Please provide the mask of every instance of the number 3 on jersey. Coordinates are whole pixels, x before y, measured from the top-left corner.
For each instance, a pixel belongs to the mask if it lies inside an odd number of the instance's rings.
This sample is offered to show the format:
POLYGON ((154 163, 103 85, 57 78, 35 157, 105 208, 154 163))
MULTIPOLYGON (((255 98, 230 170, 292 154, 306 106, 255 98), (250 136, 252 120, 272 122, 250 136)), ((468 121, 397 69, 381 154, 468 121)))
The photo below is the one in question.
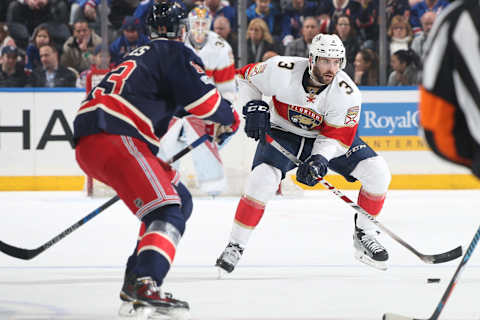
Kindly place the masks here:
POLYGON ((112 87, 109 89, 102 87, 97 86, 94 90, 92 94, 95 97, 105 94, 121 94, 126 80, 136 68, 138 66, 134 60, 127 60, 119 65, 111 71, 109 76, 104 80, 111 83, 112 83, 112 87))

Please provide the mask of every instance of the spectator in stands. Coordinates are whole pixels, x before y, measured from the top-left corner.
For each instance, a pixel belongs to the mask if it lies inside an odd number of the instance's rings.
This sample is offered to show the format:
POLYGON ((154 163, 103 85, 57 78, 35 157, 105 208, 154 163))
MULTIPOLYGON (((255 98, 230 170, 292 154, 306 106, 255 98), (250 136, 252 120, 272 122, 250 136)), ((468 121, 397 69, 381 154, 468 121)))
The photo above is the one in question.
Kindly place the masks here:
POLYGON ((393 71, 389 74, 388 85, 391 86, 407 86, 418 85, 420 78, 420 72, 421 64, 419 58, 413 50, 398 50, 391 56, 390 61, 391 66, 393 71))
POLYGON ((213 23, 213 30, 228 42, 230 44, 237 66, 238 58, 238 38, 236 33, 232 31, 231 26, 229 21, 226 17, 222 16, 217 16, 213 23))
POLYGON ((75 87, 77 76, 75 72, 59 64, 58 52, 54 44, 44 44, 39 49, 40 57, 42 65, 33 70, 30 76, 30 85, 34 87, 47 87, 51 88, 58 87, 75 87))
POLYGON ((113 42, 110 46, 110 51, 111 59, 114 64, 118 64, 124 56, 133 50, 138 47, 146 44, 150 42, 148 38, 142 31, 143 27, 141 22, 139 19, 132 16, 127 16, 124 20, 121 28, 122 34, 116 39, 113 42))
POLYGON ((410 20, 411 25, 415 34, 421 31, 421 22, 420 20, 424 13, 428 11, 432 11, 439 15, 442 9, 449 5, 449 2, 446 0, 423 0, 412 6, 410 20))
POLYGON ((354 77, 354 61, 357 54, 361 47, 362 43, 361 39, 357 35, 355 29, 352 25, 350 17, 346 15, 340 15, 335 22, 335 28, 334 33, 337 34, 342 41, 346 51, 345 54, 347 64, 344 70, 353 80, 354 77))
POLYGON ((313 37, 319 33, 319 25, 317 19, 314 17, 306 17, 303 23, 302 29, 302 33, 301 37, 291 42, 286 46, 284 55, 290 56, 309 57, 309 47, 311 44, 313 37))
POLYGON ((255 0, 255 3, 248 7, 246 13, 248 22, 249 22, 256 18, 261 18, 266 22, 269 32, 272 36, 278 40, 282 41, 282 36, 286 35, 286 31, 280 29, 286 25, 282 20, 288 19, 286 16, 282 15, 278 8, 273 4, 272 5, 271 0, 255 0))
POLYGON ((26 51, 26 62, 25 69, 28 74, 32 72, 36 67, 41 66, 41 63, 39 51, 39 47, 45 44, 52 43, 50 35, 48 28, 46 24, 42 24, 36 27, 31 38, 31 41, 26 51))
MULTIPOLYGON (((324 0, 319 2, 319 6, 318 8, 317 15, 326 15, 330 17, 331 21, 335 21, 339 15, 346 15, 350 17, 352 21, 356 21, 357 18, 360 12, 360 3, 356 1, 350 0, 324 0)), ((328 30, 331 30, 331 25, 330 27, 328 30)))
POLYGON ((295 39, 301 38, 303 33, 302 26, 307 17, 311 17, 314 16, 318 8, 318 3, 313 1, 297 0, 292 0, 285 9, 284 15, 288 18, 282 20, 286 25, 281 28, 286 31, 282 41, 284 46, 287 46, 287 44, 295 39))
MULTIPOLYGON (((133 15, 140 2, 139 0, 113 0, 110 5, 110 13, 108 17, 111 24, 111 28, 114 30, 120 30, 125 17, 133 15)), ((115 34, 116 37, 119 34, 115 34)))
MULTIPOLYGON (((4 1, 0 1, 0 21, 6 21, 7 11, 9 5, 11 1, 16 1, 14 0, 2 0, 4 1)), ((1 54, 1 50, 0 52, 1 54)))
POLYGON ((430 11, 424 14, 421 18, 422 28, 422 32, 418 33, 414 38, 411 45, 411 49, 421 58, 423 57, 424 53, 426 40, 436 18, 436 12, 430 11))
POLYGON ((264 20, 260 18, 256 18, 251 20, 248 26, 247 31, 247 63, 260 62, 265 52, 269 51, 273 51, 279 53, 274 43, 273 38, 269 31, 268 27, 264 20))
MULTIPOLYGON (((10 36, 8 31, 8 27, 6 23, 0 22, 0 52, 1 54, 1 50, 6 46, 11 46, 16 47, 16 45, 14 39, 10 36)), ((0 62, 1 64, 1 59, 0 62)))
POLYGON ((10 32, 12 36, 16 41, 18 46, 24 49, 27 47, 30 36, 38 25, 45 23, 48 25, 53 41, 58 44, 63 44, 70 35, 70 31, 67 25, 68 19, 66 2, 62 0, 24 0, 22 1, 12 1, 9 6, 7 14, 7 22, 10 28, 10 32))
MULTIPOLYGON (((75 21, 83 20, 88 22, 90 28, 100 35, 101 32, 101 25, 102 21, 100 18, 101 14, 100 10, 101 6, 100 5, 102 0, 74 0, 70 12, 70 23, 75 23, 75 21)), ((111 0, 107 0, 107 16, 110 14, 110 8, 111 0)), ((107 17, 107 20, 102 22, 111 25, 110 24, 107 17)))
POLYGON ((389 56, 399 50, 408 50, 411 44, 413 36, 412 29, 407 19, 403 16, 394 16, 388 29, 387 34, 389 38, 389 56))
POLYGON ((109 50, 102 50, 102 45, 98 45, 95 49, 93 57, 93 62, 90 68, 82 72, 79 76, 76 82, 76 88, 85 88, 87 95, 93 87, 101 81, 106 73, 107 73, 115 66, 111 62, 111 58, 109 50))
POLYGON ((394 16, 399 15, 404 16, 408 21, 410 17, 410 15, 411 7, 408 0, 386 0, 386 17, 387 25, 390 25, 391 20, 394 16))
POLYGON ((0 71, 0 87, 24 87, 27 83, 27 76, 24 71, 24 67, 23 63, 17 61, 18 53, 18 49, 13 46, 5 46, 1 52, 2 61, 0 71))
POLYGON ((102 43, 102 38, 89 28, 87 20, 80 20, 75 22, 73 28, 73 35, 64 44, 60 62, 62 66, 74 68, 79 73, 89 68, 91 64, 91 56, 97 46, 102 43))
POLYGON ((354 64, 355 68, 354 75, 354 81, 357 85, 362 86, 374 86, 378 85, 378 59, 374 51, 370 49, 366 48, 358 52, 355 58, 354 64))
POLYGON ((379 30, 377 21, 378 15, 378 1, 374 0, 359 0, 360 6, 359 12, 355 22, 356 27, 363 41, 367 41, 371 43, 366 45, 370 47, 375 47, 378 39, 379 30))
POLYGON ((228 4, 228 2, 219 0, 204 0, 204 5, 208 8, 214 22, 218 17, 223 16, 228 19, 231 27, 235 29, 237 28, 237 22, 236 9, 228 4))

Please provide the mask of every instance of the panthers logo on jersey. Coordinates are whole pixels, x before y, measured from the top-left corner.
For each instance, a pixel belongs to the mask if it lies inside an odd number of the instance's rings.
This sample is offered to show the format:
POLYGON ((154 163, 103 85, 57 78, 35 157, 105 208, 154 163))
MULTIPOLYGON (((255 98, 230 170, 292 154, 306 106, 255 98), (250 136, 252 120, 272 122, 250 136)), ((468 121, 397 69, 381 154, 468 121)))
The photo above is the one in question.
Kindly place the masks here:
POLYGON ((288 115, 289 121, 299 128, 306 130, 311 130, 316 128, 320 126, 323 121, 323 116, 315 112, 310 109, 297 106, 290 105, 288 109, 288 115))
POLYGON ((349 108, 347 111, 344 123, 347 127, 352 127, 356 125, 357 124, 358 116, 360 108, 357 106, 356 106, 349 108))

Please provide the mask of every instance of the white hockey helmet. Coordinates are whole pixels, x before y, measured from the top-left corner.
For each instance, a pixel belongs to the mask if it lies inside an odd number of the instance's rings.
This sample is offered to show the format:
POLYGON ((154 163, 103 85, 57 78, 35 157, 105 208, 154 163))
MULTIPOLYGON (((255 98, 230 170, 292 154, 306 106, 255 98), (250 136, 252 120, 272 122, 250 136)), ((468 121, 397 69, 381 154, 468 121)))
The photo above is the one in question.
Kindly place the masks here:
POLYGON ((314 79, 313 73, 313 69, 319 57, 330 58, 336 58, 341 59, 341 64, 340 68, 344 69, 346 65, 345 49, 343 44, 341 40, 337 35, 333 34, 319 34, 314 37, 310 46, 309 53, 309 72, 310 76, 314 79))

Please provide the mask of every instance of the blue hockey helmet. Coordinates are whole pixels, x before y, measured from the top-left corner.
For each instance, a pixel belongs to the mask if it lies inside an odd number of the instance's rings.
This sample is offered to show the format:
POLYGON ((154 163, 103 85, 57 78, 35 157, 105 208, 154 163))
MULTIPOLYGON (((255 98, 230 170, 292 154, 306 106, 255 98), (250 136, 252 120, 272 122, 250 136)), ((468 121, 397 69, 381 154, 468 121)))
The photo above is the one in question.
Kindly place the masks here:
POLYGON ((183 7, 178 1, 165 1, 155 2, 146 19, 146 24, 149 30, 149 34, 150 38, 163 37, 170 39, 176 39, 182 36, 182 33, 186 26, 186 13, 183 7))

